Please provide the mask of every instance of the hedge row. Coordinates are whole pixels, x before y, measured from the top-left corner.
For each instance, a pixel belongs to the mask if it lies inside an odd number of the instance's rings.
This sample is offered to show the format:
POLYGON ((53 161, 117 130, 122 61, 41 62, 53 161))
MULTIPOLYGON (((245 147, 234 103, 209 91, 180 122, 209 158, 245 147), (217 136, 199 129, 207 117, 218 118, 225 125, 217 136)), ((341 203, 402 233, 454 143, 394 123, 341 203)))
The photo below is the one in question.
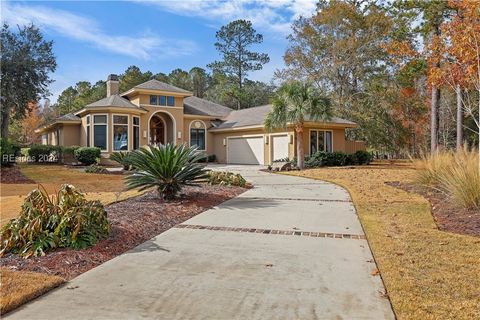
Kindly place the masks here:
POLYGON ((28 150, 28 156, 35 162, 63 162, 64 160, 75 159, 80 162, 86 165, 90 165, 96 163, 98 157, 100 157, 101 151, 99 148, 93 147, 88 147, 70 146, 66 147, 47 145, 32 145, 28 150))
POLYGON ((353 154, 347 154, 343 152, 325 152, 321 151, 309 156, 305 156, 305 168, 312 168, 326 166, 334 166, 357 165, 361 165, 368 164, 373 160, 373 155, 366 151, 358 151, 353 154))

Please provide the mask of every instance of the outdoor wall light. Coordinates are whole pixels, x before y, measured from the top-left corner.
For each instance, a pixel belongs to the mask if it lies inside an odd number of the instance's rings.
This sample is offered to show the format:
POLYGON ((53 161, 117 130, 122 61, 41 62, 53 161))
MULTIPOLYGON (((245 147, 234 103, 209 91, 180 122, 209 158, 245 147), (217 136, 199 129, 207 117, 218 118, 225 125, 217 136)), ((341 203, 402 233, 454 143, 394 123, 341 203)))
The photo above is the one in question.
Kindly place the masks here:
POLYGON ((178 131, 177 136, 178 139, 181 139, 182 137, 182 132, 180 131, 178 131))
POLYGON ((145 130, 143 130, 143 138, 147 138, 147 131, 145 130))
POLYGON ((223 146, 226 146, 226 139, 224 137, 223 142, 223 146))

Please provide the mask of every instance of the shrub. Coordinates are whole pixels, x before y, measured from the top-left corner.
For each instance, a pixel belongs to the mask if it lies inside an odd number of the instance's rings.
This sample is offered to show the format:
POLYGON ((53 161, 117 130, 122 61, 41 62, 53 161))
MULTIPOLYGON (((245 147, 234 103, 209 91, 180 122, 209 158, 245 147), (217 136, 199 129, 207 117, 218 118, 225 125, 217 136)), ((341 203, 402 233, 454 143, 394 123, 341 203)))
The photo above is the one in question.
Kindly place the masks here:
POLYGON ((246 185, 246 181, 240 174, 236 174, 229 172, 210 171, 208 174, 208 183, 212 185, 221 185, 236 186, 245 187, 246 185))
POLYGON ((110 228, 107 218, 107 214, 102 204, 98 201, 87 201, 84 195, 78 191, 71 185, 63 185, 56 195, 49 196, 44 188, 34 190, 27 195, 18 218, 12 220, 1 229, 1 237, 0 254, 10 253, 16 253, 26 257, 42 255, 49 250, 57 248, 85 248, 108 236, 110 228))
POLYGON ((91 165, 85 169, 85 172, 88 173, 103 174, 107 174, 109 173, 107 169, 104 167, 100 166, 96 164, 93 164, 91 165))
POLYGON ((345 165, 354 165, 359 164, 358 159, 356 155, 357 154, 347 154, 345 158, 345 165))
POLYGON ((362 150, 358 150, 354 154, 357 160, 357 163, 360 165, 369 164, 373 159, 373 155, 370 153, 366 151, 362 150))
POLYGON ((75 158, 75 154, 74 156, 75 150, 76 150, 80 148, 80 146, 64 146, 66 147, 61 147, 61 159, 62 163, 66 163, 67 162, 69 163, 74 162, 75 158))
POLYGON ((480 175, 479 156, 476 151, 468 151, 467 149, 453 153, 445 152, 422 157, 421 161, 417 161, 417 167, 420 169, 418 175, 418 181, 422 183, 442 191, 456 204, 463 207, 471 209, 480 209, 480 175))
POLYGON ((213 155, 207 155, 209 156, 204 155, 198 162, 202 163, 209 162, 215 162, 216 160, 216 155, 212 154, 213 155))
POLYGON ((91 165, 97 162, 97 158, 100 158, 101 152, 100 148, 94 147, 80 147, 74 151, 74 155, 77 160, 86 165, 91 165))
POLYGON ((20 147, 8 141, 8 139, 4 138, 0 138, 0 160, 1 166, 9 166, 15 162, 15 157, 19 155, 20 155, 20 147))
POLYGON ((169 143, 158 147, 151 146, 132 151, 129 157, 131 163, 135 170, 133 174, 126 177, 127 187, 129 189, 140 188, 141 191, 152 187, 156 188, 161 198, 168 200, 173 199, 181 189, 183 185, 192 185, 201 180, 207 178, 207 172, 202 164, 197 162, 204 156, 196 147, 188 147, 182 144, 177 146, 169 143))
POLYGON ((60 146, 44 145, 32 145, 28 150, 28 154, 31 159, 35 162, 57 162, 59 154, 60 154, 61 148, 60 146))
POLYGON ((125 170, 129 170, 131 169, 131 165, 129 161, 129 157, 130 153, 129 152, 125 152, 119 151, 121 152, 114 152, 110 154, 109 159, 118 163, 122 165, 124 169, 125 170))

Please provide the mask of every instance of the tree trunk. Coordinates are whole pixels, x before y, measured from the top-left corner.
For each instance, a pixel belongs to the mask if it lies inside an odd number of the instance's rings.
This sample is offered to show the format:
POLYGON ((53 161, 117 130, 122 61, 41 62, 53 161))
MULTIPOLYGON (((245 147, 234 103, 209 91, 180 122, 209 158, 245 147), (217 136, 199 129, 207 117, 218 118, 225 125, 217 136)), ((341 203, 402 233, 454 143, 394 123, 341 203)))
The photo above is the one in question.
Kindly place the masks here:
POLYGON ((1 121, 1 137, 4 138, 8 138, 9 128, 9 116, 8 112, 5 111, 7 110, 2 110, 1 121))
POLYGON ((439 109, 440 93, 440 89, 435 86, 432 86, 431 109, 431 152, 433 153, 438 151, 438 144, 439 124, 439 109))
POLYGON ((304 161, 305 153, 304 155, 303 135, 303 124, 299 125, 297 125, 295 129, 296 130, 297 138, 296 140, 297 144, 297 165, 300 170, 304 170, 304 161))
POLYGON ((457 107, 456 138, 456 147, 457 151, 460 151, 463 147, 463 110, 462 97, 462 93, 460 85, 457 85, 456 91, 457 103, 457 107))

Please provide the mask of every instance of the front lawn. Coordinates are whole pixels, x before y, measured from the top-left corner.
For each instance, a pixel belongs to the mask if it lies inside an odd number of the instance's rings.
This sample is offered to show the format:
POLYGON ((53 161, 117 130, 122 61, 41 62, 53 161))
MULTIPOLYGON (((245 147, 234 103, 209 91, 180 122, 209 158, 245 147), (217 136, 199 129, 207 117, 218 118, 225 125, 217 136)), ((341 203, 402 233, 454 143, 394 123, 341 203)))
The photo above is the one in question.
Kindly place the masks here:
POLYGON ((416 173, 411 164, 404 162, 389 163, 383 162, 363 167, 325 168, 286 173, 315 179, 326 180, 346 188, 351 195, 383 279, 394 310, 399 319, 480 319, 480 238, 471 236, 452 233, 439 230, 432 216, 430 203, 419 195, 407 192, 385 183, 390 182, 411 183, 416 173))
POLYGON ((136 190, 126 191, 123 179, 124 175, 104 174, 96 174, 86 173, 78 169, 68 168, 61 165, 36 165, 21 164, 19 166, 21 173, 28 179, 21 181, 23 183, 2 183, 0 190, 0 203, 2 210, 0 225, 3 225, 13 218, 17 216, 26 195, 40 184, 50 193, 54 192, 59 190, 62 184, 72 184, 86 194, 87 200, 99 200, 105 205, 134 196, 139 194, 136 190))

